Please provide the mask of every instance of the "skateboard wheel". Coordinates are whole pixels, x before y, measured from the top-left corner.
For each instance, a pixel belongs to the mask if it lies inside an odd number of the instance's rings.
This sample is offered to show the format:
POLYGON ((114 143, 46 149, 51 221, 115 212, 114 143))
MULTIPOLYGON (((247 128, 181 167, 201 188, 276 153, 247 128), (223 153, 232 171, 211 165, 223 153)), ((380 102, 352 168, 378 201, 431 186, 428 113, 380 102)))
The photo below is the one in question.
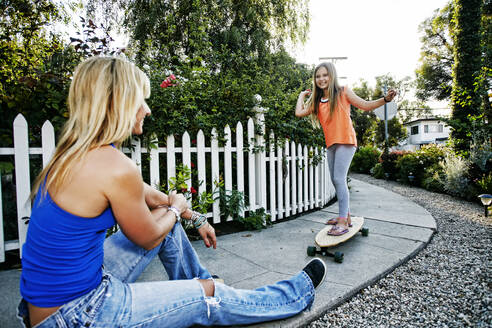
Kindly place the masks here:
POLYGON ((334 253, 334 261, 337 263, 341 263, 343 262, 344 254, 342 252, 338 252, 338 251, 334 253))
POLYGON ((369 229, 367 228, 362 228, 361 230, 362 236, 367 237, 369 234, 369 229))
POLYGON ((308 246, 307 249, 307 255, 310 256, 314 256, 316 253, 316 247, 312 246, 308 246))

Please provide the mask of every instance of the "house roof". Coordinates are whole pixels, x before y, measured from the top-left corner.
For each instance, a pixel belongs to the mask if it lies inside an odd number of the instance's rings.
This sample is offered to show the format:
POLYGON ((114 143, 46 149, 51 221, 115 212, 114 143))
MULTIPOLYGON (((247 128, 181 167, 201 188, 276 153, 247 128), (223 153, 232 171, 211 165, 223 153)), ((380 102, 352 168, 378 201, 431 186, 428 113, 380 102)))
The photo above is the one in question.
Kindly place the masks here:
POLYGON ((429 117, 425 118, 420 118, 407 122, 403 123, 403 125, 408 125, 419 122, 423 122, 438 121, 442 121, 442 118, 436 117, 429 117))

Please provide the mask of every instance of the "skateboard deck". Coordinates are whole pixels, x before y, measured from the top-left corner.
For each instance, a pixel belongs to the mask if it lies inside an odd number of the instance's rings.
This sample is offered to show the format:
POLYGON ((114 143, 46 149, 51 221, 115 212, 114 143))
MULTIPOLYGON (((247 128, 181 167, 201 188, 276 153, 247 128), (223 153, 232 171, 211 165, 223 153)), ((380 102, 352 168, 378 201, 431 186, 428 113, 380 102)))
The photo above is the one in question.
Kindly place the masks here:
POLYGON ((329 225, 323 229, 316 235, 315 240, 315 246, 308 246, 307 251, 308 256, 313 256, 317 254, 333 257, 335 262, 342 263, 344 258, 344 254, 338 251, 333 253, 328 250, 328 248, 338 245, 350 239, 359 232, 361 232, 363 236, 368 236, 369 229, 362 227, 364 223, 364 217, 351 217, 352 227, 349 227, 349 231, 343 235, 337 236, 328 235, 328 233, 333 226, 329 225), (321 247, 319 251, 316 246, 321 247))
POLYGON ((316 244, 320 247, 332 247, 344 242, 351 238, 360 231, 363 225, 364 221, 364 217, 351 217, 352 227, 349 227, 349 231, 343 235, 337 236, 328 235, 328 232, 332 229, 333 225, 329 225, 323 229, 316 235, 315 240, 316 244))

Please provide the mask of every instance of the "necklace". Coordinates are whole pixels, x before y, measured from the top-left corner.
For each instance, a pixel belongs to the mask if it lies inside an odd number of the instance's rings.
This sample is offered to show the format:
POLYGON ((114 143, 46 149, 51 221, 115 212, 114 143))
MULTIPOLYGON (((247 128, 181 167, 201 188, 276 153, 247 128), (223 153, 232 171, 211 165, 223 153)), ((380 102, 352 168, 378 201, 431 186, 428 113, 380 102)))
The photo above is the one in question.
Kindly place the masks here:
POLYGON ((321 98, 320 101, 320 102, 325 103, 329 101, 329 99, 325 99, 321 98))

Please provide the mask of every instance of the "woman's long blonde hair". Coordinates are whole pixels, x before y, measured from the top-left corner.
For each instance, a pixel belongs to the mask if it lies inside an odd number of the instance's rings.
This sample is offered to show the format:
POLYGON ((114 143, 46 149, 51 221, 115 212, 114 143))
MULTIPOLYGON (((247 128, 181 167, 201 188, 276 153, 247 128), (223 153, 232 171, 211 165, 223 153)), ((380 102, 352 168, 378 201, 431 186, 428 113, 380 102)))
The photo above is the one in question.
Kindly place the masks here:
POLYGON ((310 115, 311 124, 315 127, 320 127, 319 119, 318 118, 319 104, 323 95, 323 90, 317 87, 316 82, 316 73, 321 67, 325 67, 327 69, 329 77, 328 93, 328 97, 330 105, 330 115, 333 113, 338 104, 338 103, 342 88, 339 86, 336 69, 333 63, 329 62, 323 62, 316 66, 313 73, 312 90, 313 90, 311 96, 307 101, 305 107, 313 109, 310 115))
POLYGON ((130 136, 136 119, 136 114, 150 94, 150 85, 148 77, 135 65, 124 59, 112 57, 93 57, 82 62, 76 69, 70 86, 68 98, 69 118, 63 129, 52 159, 36 178, 31 195, 32 200, 42 185, 44 196, 48 189, 56 191, 70 178, 71 171, 76 163, 80 163, 91 149, 112 143, 119 145, 130 136))

